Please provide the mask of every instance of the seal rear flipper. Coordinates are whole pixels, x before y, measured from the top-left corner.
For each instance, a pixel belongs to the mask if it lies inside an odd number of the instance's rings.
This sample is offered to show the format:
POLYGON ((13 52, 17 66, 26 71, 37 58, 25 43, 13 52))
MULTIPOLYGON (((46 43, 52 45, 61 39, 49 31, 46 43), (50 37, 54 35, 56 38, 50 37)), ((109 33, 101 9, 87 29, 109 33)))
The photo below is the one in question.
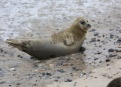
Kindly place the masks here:
POLYGON ((5 42, 10 45, 14 47, 20 49, 18 50, 22 50, 22 42, 19 40, 9 39, 8 38, 5 42))

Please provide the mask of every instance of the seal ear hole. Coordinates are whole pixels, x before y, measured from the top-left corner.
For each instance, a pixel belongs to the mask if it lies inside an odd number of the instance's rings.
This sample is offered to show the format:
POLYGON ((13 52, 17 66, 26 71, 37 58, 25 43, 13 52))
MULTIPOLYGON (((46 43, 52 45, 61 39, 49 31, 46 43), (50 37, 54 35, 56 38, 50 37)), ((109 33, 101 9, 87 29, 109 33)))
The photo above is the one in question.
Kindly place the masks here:
POLYGON ((55 55, 50 55, 50 58, 55 58, 55 55))

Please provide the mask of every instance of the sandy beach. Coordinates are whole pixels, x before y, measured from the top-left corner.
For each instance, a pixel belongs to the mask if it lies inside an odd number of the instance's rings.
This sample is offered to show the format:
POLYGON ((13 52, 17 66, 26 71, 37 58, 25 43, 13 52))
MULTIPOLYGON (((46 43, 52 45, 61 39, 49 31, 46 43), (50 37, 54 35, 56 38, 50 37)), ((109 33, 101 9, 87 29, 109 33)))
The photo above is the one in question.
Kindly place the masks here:
POLYGON ((40 0, 42 1, 36 0, 0 0, 0 58, 0 87, 106 87, 111 80, 118 77, 121 77, 121 1, 119 0, 61 0, 52 1, 48 0, 40 0), (39 37, 39 38, 43 37, 45 38, 50 35, 65 29, 69 27, 77 17, 79 17, 81 16, 88 20, 92 27, 88 32, 85 40, 83 46, 87 49, 82 53, 78 53, 70 55, 58 57, 53 59, 43 60, 38 60, 19 50, 5 43, 6 39, 27 38, 35 38, 39 37))

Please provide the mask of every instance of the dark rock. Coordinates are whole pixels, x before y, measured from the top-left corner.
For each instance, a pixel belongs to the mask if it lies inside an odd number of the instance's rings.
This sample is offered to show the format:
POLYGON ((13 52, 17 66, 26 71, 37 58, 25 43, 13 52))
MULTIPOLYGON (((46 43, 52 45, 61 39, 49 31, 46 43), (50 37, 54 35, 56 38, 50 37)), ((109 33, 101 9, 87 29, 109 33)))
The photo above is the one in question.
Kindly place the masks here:
POLYGON ((43 71, 42 75, 46 75, 43 71))
POLYGON ((57 78, 56 80, 53 80, 57 82, 58 82, 57 78))
POLYGON ((94 29, 90 30, 88 31, 91 32, 95 31, 95 29, 94 29))
POLYGON ((66 72, 62 69, 57 70, 58 72, 62 73, 66 72))
POLYGON ((58 76, 57 79, 58 79, 62 78, 58 76))
POLYGON ((102 35, 102 37, 105 37, 105 35, 102 35))
POLYGON ((110 38, 114 38, 114 35, 112 34, 110 34, 110 38))
POLYGON ((0 48, 0 52, 3 52, 3 50, 4 49, 0 48))
POLYGON ((72 80, 70 79, 68 79, 64 82, 72 82, 72 80))
POLYGON ((106 59, 106 62, 109 62, 110 60, 111 59, 106 59))
POLYGON ((98 60, 98 58, 94 58, 94 60, 98 60))
POLYGON ((23 56, 19 55, 16 57, 23 58, 23 56))
POLYGON ((90 42, 96 42, 96 38, 92 38, 90 42))
POLYGON ((109 54, 109 57, 116 57, 118 55, 114 54, 109 54))
POLYGON ((97 32, 93 34, 95 35, 93 36, 98 36, 100 34, 97 32))
POLYGON ((116 50, 116 52, 121 52, 121 50, 116 50))
MULTIPOLYGON (((60 62, 55 65, 57 66, 62 66, 65 62, 64 61, 60 61, 60 62)), ((64 60, 65 60, 65 59, 64 58, 64 60)))
POLYGON ((114 52, 115 50, 111 48, 111 49, 108 50, 108 52, 114 52))
POLYGON ((8 85, 11 86, 13 85, 8 85))
POLYGON ((52 76, 52 74, 47 72, 46 75, 51 76, 52 76))
POLYGON ((76 67, 71 68, 76 71, 78 71, 81 70, 76 67))
POLYGON ((96 40, 99 42, 100 42, 100 39, 96 40))
POLYGON ((121 43, 121 39, 120 37, 117 41, 117 43, 121 43))

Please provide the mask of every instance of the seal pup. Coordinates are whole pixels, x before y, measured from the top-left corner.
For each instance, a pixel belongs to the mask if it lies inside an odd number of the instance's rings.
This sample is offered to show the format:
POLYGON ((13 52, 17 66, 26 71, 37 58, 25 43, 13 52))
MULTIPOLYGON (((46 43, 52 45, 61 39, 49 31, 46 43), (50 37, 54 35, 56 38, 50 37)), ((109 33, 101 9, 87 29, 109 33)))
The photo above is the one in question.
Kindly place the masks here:
POLYGON ((91 25, 88 23, 89 22, 82 17, 78 17, 80 18, 77 18, 71 26, 67 29, 51 35, 50 37, 44 38, 27 39, 7 39, 6 42, 7 43, 11 45, 28 54, 36 58, 41 60, 42 59, 46 59, 56 57, 63 56, 79 52, 80 48, 81 48, 85 38, 85 36, 89 28, 91 28, 91 25))

